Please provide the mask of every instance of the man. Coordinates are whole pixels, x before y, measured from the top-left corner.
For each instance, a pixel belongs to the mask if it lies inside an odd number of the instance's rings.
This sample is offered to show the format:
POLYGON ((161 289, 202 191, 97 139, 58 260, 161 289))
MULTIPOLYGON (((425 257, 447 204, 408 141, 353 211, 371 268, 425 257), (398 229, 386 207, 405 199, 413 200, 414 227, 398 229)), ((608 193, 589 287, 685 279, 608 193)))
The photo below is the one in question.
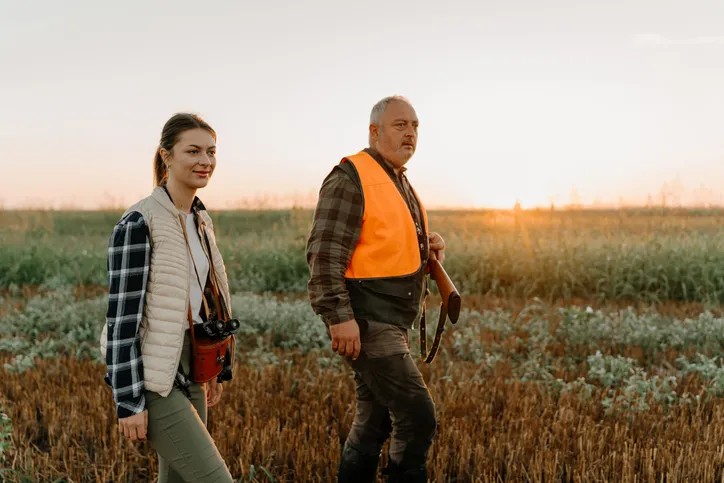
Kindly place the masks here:
POLYGON ((426 459, 436 429, 435 408, 428 390, 409 350, 409 330, 420 315, 427 288, 427 265, 431 249, 442 262, 445 245, 438 233, 428 233, 425 209, 405 176, 405 165, 415 152, 418 135, 418 118, 409 100, 394 95, 381 100, 372 109, 369 128, 369 149, 343 159, 332 171, 322 185, 307 248, 307 260, 310 267, 309 296, 313 309, 327 324, 334 351, 345 357, 354 372, 356 384, 356 410, 354 422, 342 452, 338 480, 346 483, 375 481, 381 447, 390 435, 389 465, 385 470, 389 482, 427 482, 426 459))

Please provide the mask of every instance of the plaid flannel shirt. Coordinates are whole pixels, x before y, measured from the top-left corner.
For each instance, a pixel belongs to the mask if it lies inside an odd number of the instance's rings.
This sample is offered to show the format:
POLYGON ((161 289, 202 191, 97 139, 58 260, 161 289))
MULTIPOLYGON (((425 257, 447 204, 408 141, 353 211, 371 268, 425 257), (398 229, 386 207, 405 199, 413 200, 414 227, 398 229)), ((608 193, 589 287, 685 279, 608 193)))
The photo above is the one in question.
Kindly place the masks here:
POLYGON ((108 258, 109 294, 106 322, 108 326, 106 355, 107 373, 104 380, 112 387, 118 418, 124 418, 140 413, 146 409, 144 390, 144 379, 139 328, 142 320, 150 263, 151 248, 148 227, 140 212, 130 212, 115 225, 109 241, 108 258))
MULTIPOLYGON (((358 185, 343 171, 336 166, 322 184, 307 245, 306 255, 310 270, 310 278, 308 284, 308 293, 311 305, 315 313, 321 316, 327 324, 333 325, 351 320, 354 316, 345 282, 345 273, 360 237, 364 207, 363 195, 358 185)), ((424 226, 422 212, 403 168, 397 176, 392 166, 376 151, 368 148, 364 150, 376 160, 392 178, 411 211, 414 220, 420 227, 424 226)), ((423 247, 422 260, 427 259, 428 243, 423 247)))

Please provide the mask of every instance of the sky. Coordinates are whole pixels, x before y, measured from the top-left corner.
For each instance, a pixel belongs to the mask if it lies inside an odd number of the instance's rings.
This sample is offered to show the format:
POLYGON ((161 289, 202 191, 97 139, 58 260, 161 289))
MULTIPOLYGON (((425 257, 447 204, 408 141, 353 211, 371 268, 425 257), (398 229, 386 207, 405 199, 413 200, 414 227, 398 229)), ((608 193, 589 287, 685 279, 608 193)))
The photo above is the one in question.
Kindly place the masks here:
POLYGON ((198 194, 211 209, 314 203, 321 181, 339 160, 366 147, 370 107, 381 98, 398 93, 410 99, 420 120, 418 149, 408 164, 408 176, 428 207, 511 207, 519 200, 523 207, 574 204, 601 206, 642 205, 650 202, 689 205, 724 204, 724 1, 637 0, 594 2, 552 0, 344 1, 125 1, 0 1, 0 161, 6 182, 0 192, 2 208, 90 209, 129 206, 152 190, 152 160, 164 122, 177 111, 200 113, 218 131, 217 169, 209 185, 198 194))

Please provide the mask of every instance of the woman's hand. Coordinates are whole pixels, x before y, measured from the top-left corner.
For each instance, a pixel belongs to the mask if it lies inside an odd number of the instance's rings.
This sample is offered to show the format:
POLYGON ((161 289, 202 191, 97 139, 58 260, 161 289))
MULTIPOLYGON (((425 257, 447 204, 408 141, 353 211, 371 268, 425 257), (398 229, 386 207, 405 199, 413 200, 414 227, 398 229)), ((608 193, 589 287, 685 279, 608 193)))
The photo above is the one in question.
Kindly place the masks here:
POLYGON ((118 423, 119 431, 132 441, 141 440, 146 440, 147 427, 148 421, 148 410, 142 412, 129 417, 119 419, 118 423))
POLYGON ((207 383, 207 407, 212 407, 216 405, 220 401, 221 395, 223 391, 223 386, 215 378, 207 383))

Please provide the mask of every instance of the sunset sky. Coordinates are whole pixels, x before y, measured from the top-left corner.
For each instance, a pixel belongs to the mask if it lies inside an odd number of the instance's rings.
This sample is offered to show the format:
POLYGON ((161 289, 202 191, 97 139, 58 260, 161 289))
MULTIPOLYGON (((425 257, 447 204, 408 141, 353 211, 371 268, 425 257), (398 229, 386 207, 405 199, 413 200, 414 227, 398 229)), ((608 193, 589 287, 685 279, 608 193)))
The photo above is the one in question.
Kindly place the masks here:
POLYGON ((325 175, 339 159, 366 146, 370 107, 382 97, 398 93, 411 99, 421 121, 418 151, 408 165, 410 178, 429 206, 510 207, 519 199, 525 207, 564 203, 644 204, 650 194, 658 201, 664 183, 684 205, 705 202, 724 204, 724 2, 647 0, 571 1, 547 0, 469 1, 289 1, 61 2, 45 0, 0 3, 0 137, 5 184, 0 193, 2 207, 87 208, 126 206, 146 195, 152 187, 151 161, 164 121, 178 110, 202 114, 218 132, 218 168, 208 188, 198 193, 211 209, 231 208, 267 200, 291 204, 312 202, 325 175))

